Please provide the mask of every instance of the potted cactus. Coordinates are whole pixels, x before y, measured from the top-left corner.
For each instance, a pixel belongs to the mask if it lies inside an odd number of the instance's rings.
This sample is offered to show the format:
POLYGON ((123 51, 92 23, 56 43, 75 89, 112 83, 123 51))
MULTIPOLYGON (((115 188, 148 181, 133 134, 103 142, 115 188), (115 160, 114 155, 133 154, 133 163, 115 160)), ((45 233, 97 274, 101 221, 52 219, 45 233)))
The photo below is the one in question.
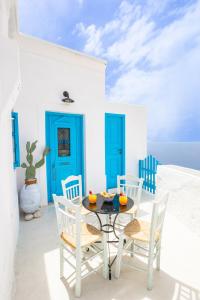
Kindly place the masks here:
POLYGON ((35 217, 40 217, 40 192, 39 187, 37 183, 36 173, 36 169, 37 169, 43 166, 45 162, 45 157, 49 152, 50 150, 47 146, 43 151, 41 159, 35 163, 34 164, 33 157, 33 152, 35 151, 36 147, 37 141, 31 143, 28 141, 26 145, 26 149, 27 153, 26 157, 27 163, 23 163, 22 162, 21 167, 25 169, 25 184, 22 188, 20 192, 20 204, 21 208, 25 214, 25 220, 30 220, 35 217))

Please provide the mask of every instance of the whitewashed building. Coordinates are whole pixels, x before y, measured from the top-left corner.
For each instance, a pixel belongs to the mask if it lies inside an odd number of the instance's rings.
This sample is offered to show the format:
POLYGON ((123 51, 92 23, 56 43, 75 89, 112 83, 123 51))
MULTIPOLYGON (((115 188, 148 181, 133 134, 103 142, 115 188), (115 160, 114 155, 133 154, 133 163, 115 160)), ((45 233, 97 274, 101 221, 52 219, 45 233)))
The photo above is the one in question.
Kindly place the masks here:
MULTIPOLYGON (((84 190, 92 189, 96 192, 103 189, 114 187, 116 174, 123 174, 127 172, 133 174, 138 175, 138 160, 146 155, 146 112, 144 107, 105 102, 105 73, 106 65, 105 61, 68 49, 29 37, 20 35, 18 39, 19 44, 22 88, 13 110, 18 113, 21 161, 25 158, 25 145, 27 140, 33 141, 38 140, 38 152, 46 145, 50 147, 51 151, 47 159, 47 168, 42 168, 37 172, 43 196, 43 204, 50 200, 52 192, 59 193, 61 188, 60 180, 70 174, 82 174, 84 190), (68 154, 59 153, 56 144, 63 142, 59 140, 59 133, 62 138, 64 133, 69 140, 68 154), (74 102, 69 104, 63 102, 63 91, 67 91, 74 102)), ((18 170, 18 189, 23 184, 24 176, 24 170, 18 170)))
MULTIPOLYGON (((117 174, 138 174, 138 161, 146 156, 146 127, 147 119, 145 107, 116 103, 110 103, 105 100, 105 77, 106 61, 20 34, 17 27, 16 0, 0 0, 0 190, 1 194, 0 203, 0 300, 21 299, 72 299, 69 291, 59 278, 59 256, 54 206, 46 206, 51 200, 51 193, 60 194, 60 180, 72 174, 81 174, 83 178, 83 191, 86 195, 90 189, 96 192, 115 187, 117 174), (24 169, 19 167, 26 157, 26 142, 38 140, 37 150, 34 154, 37 161, 46 145, 51 148, 46 165, 36 171, 41 193, 41 197, 44 214, 39 220, 28 223, 20 221, 20 235, 18 240, 19 224, 19 207, 18 194, 24 183, 24 169), (69 95, 62 92, 67 92, 74 102, 68 103, 61 101, 69 95), (16 252, 17 240, 19 248, 16 252)), ((199 299, 200 262, 199 258, 200 246, 199 226, 200 222, 200 172, 175 166, 158 166, 156 185, 170 191, 170 195, 163 236, 161 269, 155 277, 156 285, 152 291, 147 291, 145 286, 146 274, 138 271, 124 271, 118 282, 106 280, 97 274, 87 281, 87 299, 129 299, 131 294, 139 299, 160 299, 161 295, 167 300, 176 299, 199 299)), ((142 208, 143 217, 149 218, 152 207, 152 195, 143 191, 142 208)))
POLYGON ((36 154, 37 159, 46 144, 51 150, 46 167, 39 169, 37 175, 42 195, 42 205, 46 205, 51 199, 52 192, 60 193, 59 186, 61 179, 71 174, 81 174, 83 178, 84 193, 91 189, 96 192, 114 187, 117 173, 138 174, 138 160, 144 158, 146 154, 146 111, 144 107, 115 103, 109 103, 105 101, 105 76, 106 62, 72 50, 19 34, 17 27, 16 6, 14 0, 5 1, 0 3, 0 123, 0 155, 1 159, 0 172, 1 192, 0 211, 4 213, 1 215, 0 238, 1 242, 0 253, 0 278, 4 278, 0 283, 0 299, 10 299, 13 276, 13 269, 15 249, 18 233, 19 214, 18 203, 18 192, 24 182, 24 169, 15 167, 25 160, 25 146, 27 141, 39 140, 36 154), (13 134, 19 134, 19 151, 20 159, 13 154, 12 117, 12 112, 16 112, 18 117, 18 132, 13 134), (76 102, 68 104, 62 101, 64 91, 68 92, 70 97, 76 102), (61 143, 64 138, 67 142, 61 143), (63 149, 59 148, 62 143, 63 149), (14 168, 13 163, 17 160, 14 168))

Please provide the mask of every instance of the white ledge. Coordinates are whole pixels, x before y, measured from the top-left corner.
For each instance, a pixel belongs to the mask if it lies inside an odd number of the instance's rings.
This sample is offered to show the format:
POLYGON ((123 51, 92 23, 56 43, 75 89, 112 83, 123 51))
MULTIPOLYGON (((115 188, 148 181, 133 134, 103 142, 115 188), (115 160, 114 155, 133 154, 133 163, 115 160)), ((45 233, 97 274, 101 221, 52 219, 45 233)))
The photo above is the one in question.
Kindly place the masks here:
POLYGON ((200 171, 198 170, 188 168, 175 165, 161 165, 159 166, 158 167, 158 172, 163 170, 165 169, 171 171, 169 170, 176 172, 184 174, 190 176, 195 177, 199 177, 200 180, 200 171))
POLYGON ((49 47, 66 51, 68 53, 82 57, 95 62, 98 63, 102 64, 107 65, 107 61, 100 58, 95 57, 86 53, 75 50, 61 45, 57 44, 41 39, 40 38, 24 34, 24 33, 19 32, 18 34, 18 38, 22 40, 26 40, 39 45, 49 47))

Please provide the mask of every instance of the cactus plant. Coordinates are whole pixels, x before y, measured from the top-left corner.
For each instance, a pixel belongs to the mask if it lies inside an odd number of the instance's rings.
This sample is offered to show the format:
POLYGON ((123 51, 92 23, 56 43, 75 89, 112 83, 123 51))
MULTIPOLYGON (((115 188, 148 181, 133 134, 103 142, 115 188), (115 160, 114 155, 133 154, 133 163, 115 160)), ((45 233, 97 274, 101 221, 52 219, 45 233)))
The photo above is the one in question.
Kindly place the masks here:
POLYGON ((26 157, 28 164, 28 166, 25 162, 21 164, 21 167, 26 169, 25 175, 25 179, 28 180, 37 178, 36 177, 36 169, 41 167, 45 162, 45 157, 50 151, 51 150, 47 147, 45 148, 43 152, 42 157, 39 161, 34 164, 33 163, 33 152, 35 151, 36 147, 37 141, 31 143, 28 141, 26 145, 26 149, 27 153, 26 157))

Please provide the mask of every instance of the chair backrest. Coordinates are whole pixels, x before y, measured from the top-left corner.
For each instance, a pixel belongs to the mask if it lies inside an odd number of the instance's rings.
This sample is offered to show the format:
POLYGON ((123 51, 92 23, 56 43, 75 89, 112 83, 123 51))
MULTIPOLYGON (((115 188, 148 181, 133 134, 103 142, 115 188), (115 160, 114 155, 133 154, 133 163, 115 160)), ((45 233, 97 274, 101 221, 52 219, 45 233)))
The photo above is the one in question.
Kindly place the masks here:
POLYGON ((62 186, 63 194, 66 199, 71 201, 74 202, 81 202, 82 200, 82 179, 81 175, 76 176, 72 175, 72 176, 67 177, 67 179, 61 181, 62 186))
POLYGON ((81 242, 80 243, 81 235, 81 219, 82 221, 80 206, 69 201, 63 196, 58 196, 54 194, 53 193, 53 197, 56 213, 58 230, 59 236, 63 233, 66 233, 72 239, 76 241, 76 247, 80 246, 81 242))
POLYGON ((122 176, 117 176, 117 187, 118 193, 123 193, 134 200, 134 201, 137 206, 137 216, 139 213, 139 207, 141 199, 142 189, 144 179, 143 178, 139 178, 131 175, 124 175, 122 176))
POLYGON ((153 209, 152 213, 151 224, 150 239, 152 242, 153 243, 155 239, 156 233, 159 233, 160 237, 161 239, 161 237, 166 211, 169 196, 169 192, 164 190, 157 190, 155 199, 153 203, 153 209))

